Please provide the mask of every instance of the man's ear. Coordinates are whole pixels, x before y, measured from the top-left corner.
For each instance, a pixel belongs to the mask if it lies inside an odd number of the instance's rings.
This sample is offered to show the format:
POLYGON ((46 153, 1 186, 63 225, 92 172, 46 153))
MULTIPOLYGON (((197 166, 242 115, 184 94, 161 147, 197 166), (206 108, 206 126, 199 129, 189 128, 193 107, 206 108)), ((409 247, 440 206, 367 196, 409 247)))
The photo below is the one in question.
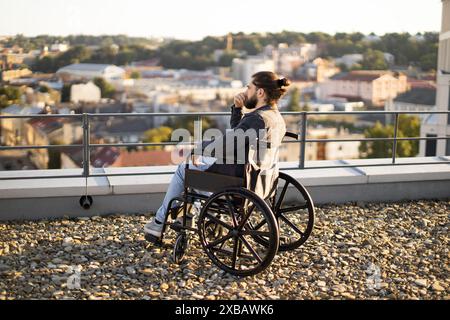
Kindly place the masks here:
POLYGON ((260 88, 258 88, 257 92, 257 96, 260 98, 264 98, 265 94, 265 93, 264 89, 260 88))

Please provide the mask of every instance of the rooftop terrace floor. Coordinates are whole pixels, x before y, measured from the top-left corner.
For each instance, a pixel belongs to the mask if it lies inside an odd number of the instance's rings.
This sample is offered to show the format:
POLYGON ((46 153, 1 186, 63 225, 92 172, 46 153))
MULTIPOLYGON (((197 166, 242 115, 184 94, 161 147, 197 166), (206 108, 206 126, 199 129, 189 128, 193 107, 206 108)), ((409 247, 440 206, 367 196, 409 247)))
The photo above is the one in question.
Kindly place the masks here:
POLYGON ((142 227, 152 214, 32 221, 13 221, 0 223, 0 300, 5 299, 450 299, 450 270, 449 233, 450 201, 415 201, 400 203, 326 205, 317 208, 316 226, 311 237, 304 246, 293 252, 280 252, 269 268, 261 274, 246 278, 238 278, 225 274, 212 264, 195 237, 181 265, 173 264, 171 256, 174 233, 168 235, 167 240, 170 245, 167 249, 149 247, 143 238, 142 227), (68 280, 78 268, 79 272, 79 287, 69 289, 68 280))

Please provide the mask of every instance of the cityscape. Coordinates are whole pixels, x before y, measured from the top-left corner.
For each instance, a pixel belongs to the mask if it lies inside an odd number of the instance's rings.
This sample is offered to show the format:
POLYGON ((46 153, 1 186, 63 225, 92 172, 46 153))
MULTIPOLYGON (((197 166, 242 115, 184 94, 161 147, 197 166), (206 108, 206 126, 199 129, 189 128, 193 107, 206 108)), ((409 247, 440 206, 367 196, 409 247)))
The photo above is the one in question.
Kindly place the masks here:
MULTIPOLYGON (((132 113, 227 112, 235 95, 243 90, 253 74, 262 70, 273 71, 292 80, 292 88, 279 104, 280 111, 315 111, 322 112, 345 111, 436 111, 437 65, 439 33, 428 32, 423 34, 396 33, 381 35, 356 33, 348 34, 303 33, 286 31, 274 34, 228 34, 221 37, 206 37, 200 41, 183 41, 172 39, 150 39, 121 36, 73 36, 63 37, 47 36, 27 37, 20 35, 0 38, 1 70, 0 104, 2 115, 132 113)), ((173 130, 192 121, 186 117, 127 117, 101 118, 91 124, 91 144, 114 143, 156 143, 169 141, 173 130)), ((2 146, 70 144, 80 144, 83 133, 79 119, 2 119, 0 139, 2 146)), ((365 116, 339 114, 310 116, 306 135, 312 139, 351 139, 392 137, 393 116, 379 114, 365 116)), ((0 158, 1 170, 81 168, 81 149, 55 149, 5 150, 0 158)), ((172 164, 170 154, 175 146, 153 147, 98 147, 91 152, 91 166, 96 167, 122 167, 172 164)), ((328 160, 391 157, 392 145, 382 148, 357 141, 307 143, 305 160, 328 160)), ((400 137, 433 137, 435 116, 429 114, 401 115, 399 123, 400 137)), ((431 139, 426 141, 400 141, 397 156, 406 157, 443 155, 449 153, 448 144, 441 146, 441 141, 431 139)), ((298 161, 300 146, 295 143, 281 150, 281 161, 298 161)), ((210 117, 205 119, 203 130, 213 125, 224 132, 228 126, 226 117, 210 117)), ((288 129, 300 133, 299 117, 286 116, 288 129)))

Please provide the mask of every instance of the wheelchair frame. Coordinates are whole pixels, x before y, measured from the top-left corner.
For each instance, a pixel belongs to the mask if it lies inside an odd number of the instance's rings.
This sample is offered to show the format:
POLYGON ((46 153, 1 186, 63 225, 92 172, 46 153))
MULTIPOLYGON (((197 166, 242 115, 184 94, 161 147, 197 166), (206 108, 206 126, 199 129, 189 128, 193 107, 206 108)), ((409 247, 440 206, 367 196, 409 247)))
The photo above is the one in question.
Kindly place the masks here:
MULTIPOLYGON (((278 251, 294 250, 301 246, 308 238, 312 231, 314 223, 314 205, 312 199, 304 186, 287 174, 280 172, 278 177, 267 199, 263 199, 245 188, 246 184, 245 178, 189 169, 189 160, 185 166, 184 192, 180 197, 176 197, 170 200, 166 214, 161 238, 157 239, 147 234, 146 239, 154 243, 161 245, 167 225, 178 233, 173 252, 173 261, 180 263, 188 246, 188 230, 198 234, 205 252, 218 267, 226 272, 239 276, 247 276, 256 274, 267 268, 278 251), (211 226, 219 230, 223 239, 234 239, 233 252, 219 249, 228 253, 232 253, 231 266, 215 256, 215 248, 210 245, 221 240, 220 238, 208 243, 209 234, 204 230, 211 226), (281 207, 287 192, 290 183, 303 198, 304 202, 300 205, 286 208, 281 207), (306 208, 308 215, 306 227, 303 231, 284 215, 288 212, 295 212, 306 208), (259 263, 253 268, 236 269, 236 262, 240 256, 244 257, 244 246, 250 252, 249 256, 253 256, 259 263), (189 208, 197 201, 203 203, 201 212, 196 227, 187 226, 189 208), (250 247, 244 235, 248 235, 258 244, 267 249, 266 255, 262 259, 258 252, 250 247), (292 235, 292 230, 299 238, 292 242, 283 242, 285 238, 280 238, 280 232, 287 228, 292 235), (255 227, 249 221, 251 215, 257 206, 263 218, 255 227), (228 207, 231 218, 232 226, 219 219, 224 210, 221 205, 228 207), (172 220, 176 219, 182 209, 182 223, 166 223, 170 213, 172 220), (278 193, 278 184, 280 180, 286 181, 280 193, 278 193), (195 189, 213 193, 209 196, 197 193, 195 189), (171 207, 175 201, 182 203, 182 206, 171 207), (215 216, 208 213, 208 209, 219 213, 215 216), (258 231, 265 223, 267 231, 258 231), (228 229, 228 234, 223 236, 223 229, 228 229), (205 222, 207 218, 211 219, 205 222)), ((287 132, 285 136, 298 139, 298 134, 287 132)), ((249 259, 247 255, 243 260, 249 259)))

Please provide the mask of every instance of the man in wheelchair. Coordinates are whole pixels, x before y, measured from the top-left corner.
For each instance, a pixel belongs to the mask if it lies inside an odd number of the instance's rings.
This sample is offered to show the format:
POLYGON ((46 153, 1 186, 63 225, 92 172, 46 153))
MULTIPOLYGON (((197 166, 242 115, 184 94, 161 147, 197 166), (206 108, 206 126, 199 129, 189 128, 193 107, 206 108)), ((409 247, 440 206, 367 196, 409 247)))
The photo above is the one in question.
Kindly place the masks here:
MULTIPOLYGON (((189 162, 189 169, 194 170, 212 172, 231 176, 242 177, 245 173, 245 163, 249 162, 248 153, 249 149, 245 149, 245 159, 236 159, 236 154, 240 153, 242 146, 235 143, 236 133, 243 133, 246 137, 255 136, 257 140, 269 141, 272 146, 279 146, 286 132, 286 126, 277 106, 279 99, 285 94, 290 83, 288 79, 279 77, 273 72, 264 71, 254 74, 245 91, 234 97, 234 104, 231 108, 231 114, 230 125, 233 130, 221 137, 211 141, 205 141, 200 148, 202 152, 191 155, 189 162), (249 112, 243 113, 243 106, 249 112), (209 155, 205 150, 213 150, 209 155), (256 135, 248 135, 252 131, 256 135), (221 150, 221 156, 216 150, 221 150)), ((180 197, 184 190, 184 184, 186 163, 181 163, 172 178, 164 199, 154 218, 144 226, 144 233, 160 240, 163 231, 169 204, 173 198, 180 197)))

